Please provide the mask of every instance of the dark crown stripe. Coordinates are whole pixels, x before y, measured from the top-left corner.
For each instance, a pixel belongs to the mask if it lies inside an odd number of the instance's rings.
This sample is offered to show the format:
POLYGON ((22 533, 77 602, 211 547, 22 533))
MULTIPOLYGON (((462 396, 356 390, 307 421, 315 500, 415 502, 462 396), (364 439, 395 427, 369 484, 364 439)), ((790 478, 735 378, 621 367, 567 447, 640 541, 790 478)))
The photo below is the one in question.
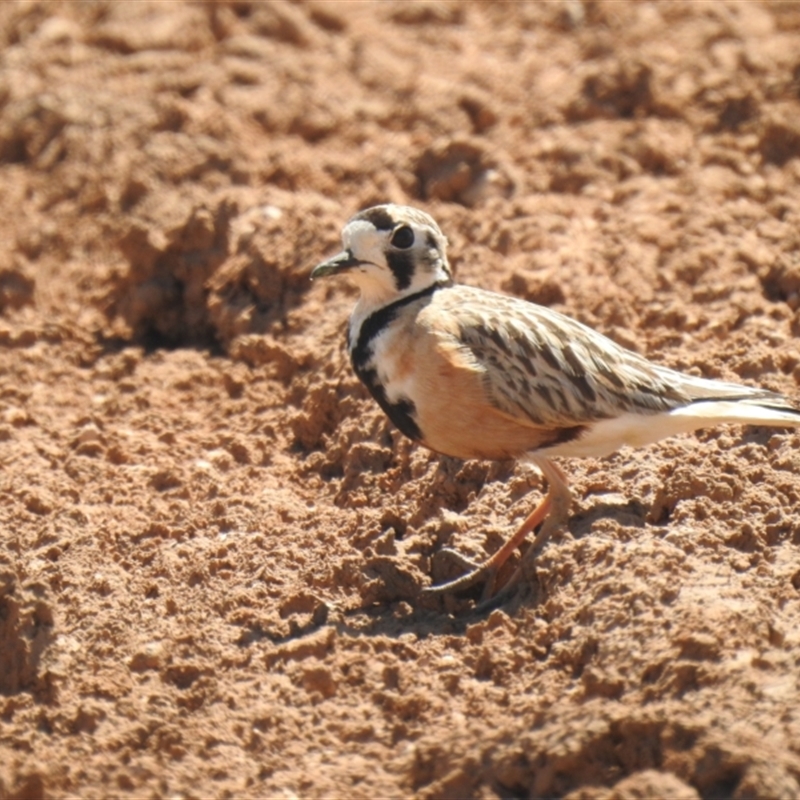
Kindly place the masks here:
POLYGON ((374 207, 361 212, 354 217, 354 219, 362 219, 368 221, 378 230, 391 230, 396 226, 397 222, 385 208, 381 207, 374 207))

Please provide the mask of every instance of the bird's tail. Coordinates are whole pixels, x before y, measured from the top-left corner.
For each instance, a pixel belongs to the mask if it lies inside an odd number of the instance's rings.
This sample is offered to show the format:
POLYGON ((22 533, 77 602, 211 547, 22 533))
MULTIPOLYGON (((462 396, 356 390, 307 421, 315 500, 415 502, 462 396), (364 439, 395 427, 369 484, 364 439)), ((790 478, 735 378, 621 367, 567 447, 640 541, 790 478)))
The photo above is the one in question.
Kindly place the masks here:
POLYGON ((761 425, 789 428, 800 427, 800 409, 788 399, 774 392, 728 383, 707 380, 670 372, 669 377, 686 398, 683 403, 672 409, 648 414, 629 412, 594 422, 578 437, 547 448, 547 454, 565 456, 600 457, 610 454, 624 444, 639 447, 651 444, 667 437, 722 423, 761 425))
POLYGON ((671 416, 697 420, 700 428, 706 419, 710 423, 729 423, 777 426, 800 427, 800 408, 787 398, 779 394, 767 390, 688 376, 681 376, 683 379, 681 387, 692 400, 689 404, 677 408, 670 412, 671 416))
POLYGON ((755 401, 750 399, 740 400, 702 400, 693 402, 670 412, 670 416, 696 419, 700 428, 704 420, 708 420, 708 424, 729 423, 775 426, 800 427, 800 411, 788 405, 776 405, 773 401, 768 403, 755 401))

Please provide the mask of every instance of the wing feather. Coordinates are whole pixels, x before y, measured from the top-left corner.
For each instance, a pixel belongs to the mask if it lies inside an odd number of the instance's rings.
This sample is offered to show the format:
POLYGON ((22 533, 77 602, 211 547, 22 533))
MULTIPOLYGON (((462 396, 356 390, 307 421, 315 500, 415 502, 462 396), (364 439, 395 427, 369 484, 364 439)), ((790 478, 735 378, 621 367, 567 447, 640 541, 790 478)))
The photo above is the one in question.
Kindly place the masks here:
POLYGON ((630 413, 647 415, 670 410, 692 402, 692 394, 676 378, 679 374, 657 366, 580 323, 549 309, 519 300, 466 287, 458 287, 458 293, 445 293, 445 304, 454 304, 451 309, 461 345, 468 350, 483 372, 485 389, 490 400, 496 407, 515 417, 550 427, 573 427, 630 413))

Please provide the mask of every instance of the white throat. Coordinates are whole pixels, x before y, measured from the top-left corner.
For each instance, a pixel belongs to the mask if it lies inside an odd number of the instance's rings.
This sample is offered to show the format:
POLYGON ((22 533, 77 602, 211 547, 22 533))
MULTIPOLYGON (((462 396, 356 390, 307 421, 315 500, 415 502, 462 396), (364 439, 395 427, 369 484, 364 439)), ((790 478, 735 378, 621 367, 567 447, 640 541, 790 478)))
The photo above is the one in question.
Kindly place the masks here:
POLYGON ((358 284, 361 294, 351 314, 349 322, 349 334, 351 342, 355 342, 363 323, 375 312, 397 301, 418 293, 436 284, 450 282, 451 278, 443 263, 440 263, 434 275, 415 276, 410 286, 403 291, 399 291, 393 287, 389 289, 384 282, 367 275, 360 275, 358 284))

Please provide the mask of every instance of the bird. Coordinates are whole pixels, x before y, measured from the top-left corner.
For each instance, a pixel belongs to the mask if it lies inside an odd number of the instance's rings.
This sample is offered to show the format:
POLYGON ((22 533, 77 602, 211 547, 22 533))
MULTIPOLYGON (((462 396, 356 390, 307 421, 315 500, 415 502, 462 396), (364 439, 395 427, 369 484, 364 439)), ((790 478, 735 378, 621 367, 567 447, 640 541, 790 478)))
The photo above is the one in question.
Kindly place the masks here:
POLYGON ((554 457, 604 457, 626 446, 642 447, 674 435, 721 423, 800 427, 800 408, 789 399, 773 391, 684 374, 650 361, 591 328, 552 309, 525 300, 456 282, 447 255, 448 241, 433 217, 416 207, 383 203, 358 212, 342 229, 343 251, 313 267, 311 280, 346 275, 361 291, 347 326, 347 347, 355 373, 394 425, 411 440, 435 452, 460 459, 513 460, 538 468, 547 483, 547 494, 506 542, 481 565, 460 557, 466 572, 456 579, 422 590, 432 596, 459 592, 482 583, 484 603, 493 597, 498 571, 531 532, 539 528, 522 561, 502 592, 520 583, 524 572, 553 534, 567 523, 571 501, 568 479, 554 457))

